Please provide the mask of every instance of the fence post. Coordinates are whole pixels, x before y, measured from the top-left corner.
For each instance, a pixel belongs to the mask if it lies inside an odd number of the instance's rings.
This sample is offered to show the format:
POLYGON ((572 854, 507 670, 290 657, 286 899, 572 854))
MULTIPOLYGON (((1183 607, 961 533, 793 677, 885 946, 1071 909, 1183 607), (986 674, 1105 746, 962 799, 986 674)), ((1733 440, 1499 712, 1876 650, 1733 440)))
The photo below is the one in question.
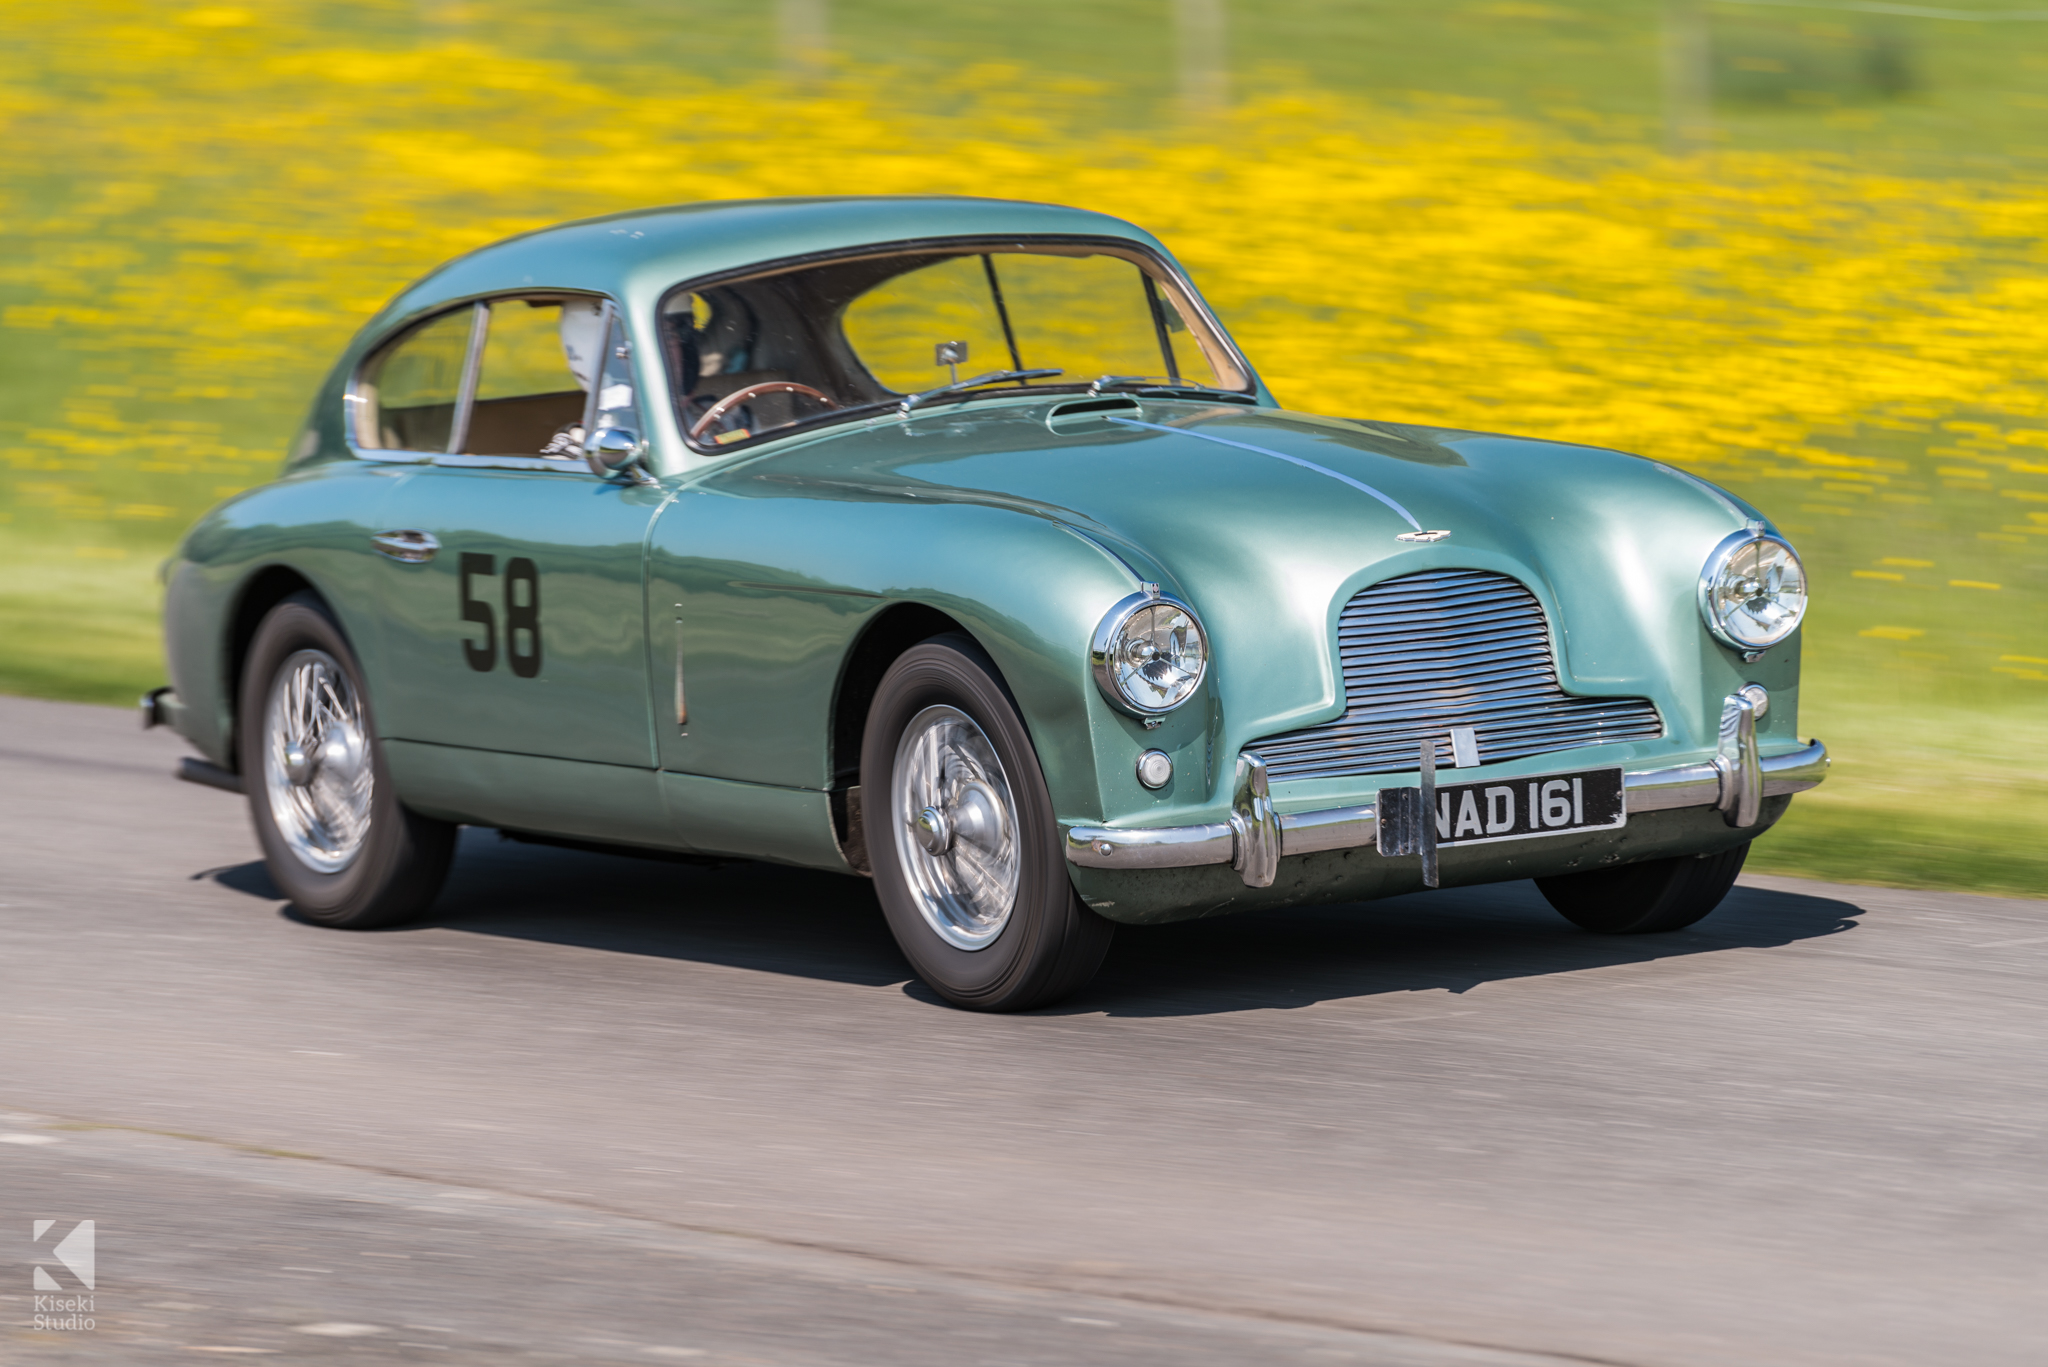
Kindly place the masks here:
POLYGON ((1712 139, 1712 81, 1710 40, 1703 0, 1663 0, 1662 15, 1663 94, 1666 149, 1675 156, 1687 156, 1705 149, 1712 139))
POLYGON ((1174 0, 1174 13, 1179 95, 1184 112, 1192 118, 1201 119, 1222 113, 1229 104, 1225 0, 1174 0))
POLYGON ((829 41, 828 0, 777 0, 777 18, 780 60, 785 76, 800 83, 815 83, 824 76, 827 64, 829 41))

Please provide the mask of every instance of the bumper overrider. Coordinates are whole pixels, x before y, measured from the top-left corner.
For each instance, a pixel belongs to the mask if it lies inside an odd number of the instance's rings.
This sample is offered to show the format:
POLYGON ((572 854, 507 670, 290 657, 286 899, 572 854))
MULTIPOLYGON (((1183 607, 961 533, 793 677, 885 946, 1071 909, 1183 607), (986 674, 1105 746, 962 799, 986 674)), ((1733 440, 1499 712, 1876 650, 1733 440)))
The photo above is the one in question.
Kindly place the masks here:
MULTIPOLYGON (((1227 822, 1169 827, 1135 828, 1077 825, 1068 829, 1065 845, 1067 861, 1079 866, 1127 870, 1230 864, 1249 887, 1263 888, 1275 882, 1280 857, 1381 845, 1381 827, 1374 804, 1281 814, 1272 805, 1264 761, 1248 750, 1238 757, 1233 809, 1227 822)), ((1817 740, 1789 753, 1766 757, 1759 753, 1755 722, 1769 706, 1764 689, 1751 684, 1724 702, 1717 753, 1712 759, 1685 765, 1623 773, 1624 805, 1629 814, 1696 807, 1717 808, 1732 828, 1756 826, 1764 799, 1807 791, 1822 782, 1830 762, 1825 746, 1817 740)), ((1391 852, 1407 853, 1408 836, 1391 852)))

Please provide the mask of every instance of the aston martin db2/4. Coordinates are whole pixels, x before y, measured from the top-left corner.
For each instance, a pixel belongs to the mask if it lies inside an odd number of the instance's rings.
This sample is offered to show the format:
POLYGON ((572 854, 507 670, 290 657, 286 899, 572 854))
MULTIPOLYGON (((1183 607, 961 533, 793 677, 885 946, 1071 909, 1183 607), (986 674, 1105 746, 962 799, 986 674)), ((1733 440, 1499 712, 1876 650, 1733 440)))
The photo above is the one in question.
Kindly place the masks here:
POLYGON ((1804 574, 1798 556, 1755 507, 1678 469, 1604 448, 1295 412, 1280 406, 1161 242, 1114 217, 1040 204, 931 197, 707 203, 573 223, 501 242, 436 269, 373 318, 332 369, 278 480, 230 499, 196 524, 166 567, 169 686, 144 703, 243 787, 274 880, 310 921, 362 928, 420 912, 438 893, 462 823, 536 840, 764 860, 867 876, 913 970, 951 1003, 992 1011, 1041 1005, 1082 985, 1100 964, 1114 927, 1281 905, 1378 899, 1426 887, 1530 879, 1565 917, 1596 933, 1668 932, 1708 914, 1730 888, 1750 843, 1825 773, 1825 750, 1795 733, 1804 574))

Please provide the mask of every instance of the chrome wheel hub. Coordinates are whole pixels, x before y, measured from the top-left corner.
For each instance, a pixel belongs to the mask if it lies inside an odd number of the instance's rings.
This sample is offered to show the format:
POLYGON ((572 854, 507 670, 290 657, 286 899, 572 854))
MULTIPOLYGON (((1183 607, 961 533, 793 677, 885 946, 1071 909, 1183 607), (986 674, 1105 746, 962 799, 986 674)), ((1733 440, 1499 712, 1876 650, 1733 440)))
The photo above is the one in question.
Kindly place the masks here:
POLYGON ((943 940, 961 950, 980 950, 994 941, 1006 925, 1016 902, 1021 865, 1013 797, 1005 773, 985 733, 966 713, 949 706, 933 706, 914 716, 898 744, 892 782, 891 805, 896 849, 912 895, 924 919, 943 940))
POLYGON ((294 857, 314 872, 335 873, 347 868, 359 854, 370 827, 373 774, 361 701, 338 662, 322 650, 297 651, 285 661, 273 682, 264 717, 262 779, 274 826, 294 857))

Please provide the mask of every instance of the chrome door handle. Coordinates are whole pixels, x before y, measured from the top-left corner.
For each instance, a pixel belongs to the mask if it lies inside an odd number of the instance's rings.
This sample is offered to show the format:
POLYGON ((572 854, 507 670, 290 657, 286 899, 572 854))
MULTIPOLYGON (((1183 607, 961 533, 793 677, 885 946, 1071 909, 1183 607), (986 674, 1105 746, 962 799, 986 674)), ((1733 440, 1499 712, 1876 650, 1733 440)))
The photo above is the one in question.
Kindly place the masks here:
POLYGON ((422 563, 432 560, 440 548, 439 540, 430 533, 414 530, 393 530, 374 534, 371 539, 377 550, 388 557, 404 563, 422 563))

